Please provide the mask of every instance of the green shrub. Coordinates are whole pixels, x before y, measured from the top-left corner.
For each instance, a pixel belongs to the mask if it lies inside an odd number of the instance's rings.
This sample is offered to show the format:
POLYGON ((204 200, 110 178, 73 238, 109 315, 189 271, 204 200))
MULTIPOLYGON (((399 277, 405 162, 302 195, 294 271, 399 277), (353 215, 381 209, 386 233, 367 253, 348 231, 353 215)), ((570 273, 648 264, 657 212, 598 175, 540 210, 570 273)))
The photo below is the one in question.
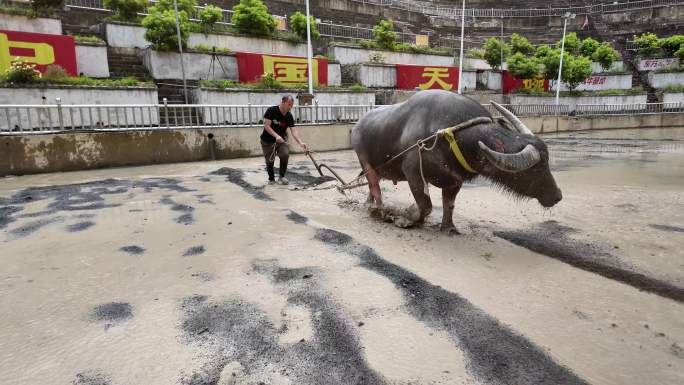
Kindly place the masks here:
POLYGON ((268 13, 268 7, 260 0, 240 0, 240 3, 233 7, 233 14, 231 20, 237 30, 238 31, 249 35, 264 36, 270 35, 275 31, 276 23, 275 17, 268 13))
POLYGON ((271 72, 265 72, 261 77, 260 81, 254 84, 253 83, 253 88, 260 89, 281 89, 286 87, 283 84, 276 80, 275 75, 271 72))
POLYGON ((480 59, 484 59, 485 52, 484 49, 482 49, 472 48, 467 51, 465 55, 466 57, 471 58, 480 59))
POLYGON ((200 44, 199 44, 194 46, 190 47, 190 49, 196 51, 204 53, 211 53, 215 52, 221 54, 228 54, 232 52, 230 49, 221 47, 213 47, 208 45, 200 44))
POLYGON ((684 45, 682 45, 674 54, 675 57, 679 58, 680 62, 680 66, 684 64, 684 45))
POLYGON ((138 13, 144 12, 148 3, 148 0, 104 0, 104 7, 111 10, 115 13, 113 19, 123 21, 128 21, 130 22, 138 20, 138 13))
POLYGON ((224 80, 200 80, 200 86, 210 88, 233 88, 238 87, 241 85, 239 83, 229 80, 224 80))
MULTIPOLYGON (((170 10, 161 11, 155 7, 150 7, 150 13, 143 19, 142 24, 146 29, 144 36, 146 40, 150 42, 156 50, 163 51, 177 51, 179 47, 174 11, 170 10)), ((181 42, 186 48, 189 35, 189 26, 187 13, 184 11, 179 11, 179 27, 181 34, 181 42)))
POLYGON ((563 65, 561 77, 562 81, 566 83, 572 92, 581 83, 592 75, 591 63, 590 59, 582 56, 564 55, 563 65))
POLYGON ((47 66, 41 78, 47 81, 58 81, 64 78, 69 76, 65 69, 58 65, 53 64, 47 66))
POLYGON ((375 41, 380 48, 393 49, 396 42, 397 34, 393 30, 393 23, 390 19, 385 19, 380 21, 373 29, 373 33, 375 41))
POLYGON ((369 62, 374 63, 383 63, 385 62, 385 58, 383 54, 379 52, 374 52, 369 55, 369 62))
POLYGON ((361 40, 360 42, 359 40, 359 45, 363 48, 369 49, 373 49, 378 48, 378 46, 375 41, 367 40, 361 40))
POLYGON ((684 85, 674 85, 664 88, 662 91, 666 93, 684 93, 684 85))
POLYGON ((212 31, 217 22, 221 21, 223 18, 223 14, 222 9, 213 5, 208 5, 201 9, 198 14, 200 22, 200 25, 205 33, 212 31))
MULTIPOLYGON (((565 42, 564 49, 568 52, 575 54, 579 52, 581 41, 575 32, 572 32, 565 35, 565 42)), ((556 44, 557 48, 561 48, 563 40, 559 40, 556 44)))
POLYGON ((511 54, 520 53, 524 55, 528 55, 534 53, 534 47, 528 40, 528 39, 514 32, 511 36, 510 42, 511 54))
POLYGON ((542 71, 542 65, 538 59, 533 57, 529 57, 520 52, 518 52, 508 57, 506 62, 508 66, 508 70, 513 76, 524 79, 536 78, 542 71))
POLYGON ((494 37, 490 37, 484 44, 484 60, 493 68, 497 69, 501 67, 502 61, 502 55, 504 60, 510 55, 510 47, 499 39, 494 37))
POLYGON ((541 45, 536 48, 534 55, 537 58, 542 59, 546 57, 553 52, 553 48, 547 45, 541 45))
POLYGON ((643 55, 648 56, 654 55, 658 50, 659 46, 659 39, 655 34, 651 33, 644 33, 638 36, 634 36, 634 42, 639 48, 639 54, 643 55))
MULTIPOLYGON (((543 77, 550 80, 553 79, 557 79, 560 62, 560 49, 555 49, 549 48, 548 50, 536 51, 539 55, 537 57, 543 65, 543 77)), ((564 55, 564 59, 570 55, 564 55)))
POLYGON ((615 61, 619 58, 617 51, 612 48, 609 44, 606 43, 599 45, 591 57, 592 60, 597 62, 601 64, 602 68, 606 71, 610 69, 615 61))
POLYGON ((659 40, 659 46, 664 50, 665 54, 669 56, 673 56, 680 48, 684 46, 684 35, 674 35, 669 37, 665 38, 659 40))
POLYGON ((34 68, 37 66, 34 64, 28 63, 22 60, 14 60, 5 72, 2 77, 3 82, 11 83, 24 84, 32 83, 38 80, 42 76, 40 72, 34 68))
POLYGON ((49 12, 61 9, 64 6, 65 0, 31 0, 31 7, 34 11, 39 13, 44 12, 49 12))
POLYGON ((86 43, 105 44, 104 40, 96 36, 90 35, 72 35, 75 41, 77 42, 86 43))
POLYGON ((592 57, 596 51, 601 45, 601 43, 593 38, 589 37, 581 41, 580 47, 579 51, 581 55, 588 57, 592 57))
MULTIPOLYGON (((177 6, 179 13, 185 12, 188 17, 195 14, 197 4, 196 0, 177 0, 177 6)), ((157 0, 154 7, 161 11, 171 10, 172 12, 174 9, 174 0, 157 0)))
MULTIPOLYGON (((300 12, 296 12, 289 17, 290 30, 297 35, 302 39, 306 40, 306 16, 300 12)), ((315 18, 311 14, 309 18, 310 26, 310 32, 312 40, 316 39, 321 35, 317 30, 315 18)))
POLYGON ((355 92, 362 92, 367 90, 367 88, 359 84, 354 84, 348 87, 349 92, 350 91, 355 92))

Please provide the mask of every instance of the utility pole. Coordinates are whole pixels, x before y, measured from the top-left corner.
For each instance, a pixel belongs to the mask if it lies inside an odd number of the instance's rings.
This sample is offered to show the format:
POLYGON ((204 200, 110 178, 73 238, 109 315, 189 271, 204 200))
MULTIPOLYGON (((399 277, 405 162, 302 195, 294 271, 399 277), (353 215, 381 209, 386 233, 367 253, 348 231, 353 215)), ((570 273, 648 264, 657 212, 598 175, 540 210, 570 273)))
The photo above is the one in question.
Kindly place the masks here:
POLYGON ((187 85, 185 71, 184 67, 183 50, 181 36, 179 17, 178 9, 177 4, 177 0, 174 0, 174 6, 175 18, 177 34, 179 48, 181 69, 182 74, 184 95, 185 104, 188 104, 188 100, 187 85))
POLYGON ((307 49, 308 75, 308 90, 309 94, 313 96, 313 78, 312 51, 311 34, 310 15, 309 4, 309 0, 306 0, 306 15, 307 49))
POLYGON ((566 12, 564 16, 561 17, 564 19, 564 24, 562 41, 561 48, 558 76, 556 87, 556 92, 555 105, 558 106, 559 104, 559 99, 561 84, 561 78, 563 62, 564 52, 564 47, 566 32, 567 23, 568 19, 574 19, 576 15, 569 12, 566 12))
POLYGON ((462 83, 463 61, 464 37, 465 13, 465 0, 463 0, 462 7, 461 31, 461 35, 459 65, 458 88, 458 94, 462 94, 462 83))

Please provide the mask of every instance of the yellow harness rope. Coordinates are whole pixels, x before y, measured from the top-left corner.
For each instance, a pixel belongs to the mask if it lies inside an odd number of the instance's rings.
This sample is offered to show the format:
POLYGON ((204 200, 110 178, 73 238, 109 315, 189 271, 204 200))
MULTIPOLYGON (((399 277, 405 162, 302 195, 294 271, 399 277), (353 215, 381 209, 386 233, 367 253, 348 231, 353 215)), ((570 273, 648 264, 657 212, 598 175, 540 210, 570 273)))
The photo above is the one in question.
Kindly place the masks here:
POLYGON ((453 134, 453 126, 443 130, 444 136, 448 142, 452 151, 460 165, 466 170, 471 173, 477 173, 468 163, 459 148, 455 138, 453 134))

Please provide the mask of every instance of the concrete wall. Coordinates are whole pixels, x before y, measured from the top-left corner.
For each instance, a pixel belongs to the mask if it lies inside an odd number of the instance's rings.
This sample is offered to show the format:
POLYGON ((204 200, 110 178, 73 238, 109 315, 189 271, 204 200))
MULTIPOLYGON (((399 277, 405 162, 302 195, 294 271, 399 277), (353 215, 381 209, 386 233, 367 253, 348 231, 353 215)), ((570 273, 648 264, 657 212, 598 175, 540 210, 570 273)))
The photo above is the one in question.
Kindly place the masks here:
MULTIPOLYGON (((396 66, 388 64, 376 64, 366 63, 350 66, 345 66, 353 81, 366 87, 375 88, 395 88, 397 84, 396 66)), ((462 75, 463 85, 463 90, 475 90, 477 77, 476 71, 465 70, 462 75)))
MULTIPOLYGON (((199 104, 222 105, 226 106, 235 105, 276 105, 284 94, 297 94, 296 90, 265 91, 223 90, 201 88, 193 90, 193 100, 199 104)), ((315 98, 319 105, 370 105, 375 103, 375 92, 359 92, 323 91, 315 93, 315 98)), ((228 108, 204 108, 201 112, 205 122, 212 123, 228 122, 232 124, 249 122, 258 123, 262 121, 263 113, 256 114, 248 119, 243 109, 226 107, 228 108)), ((298 112, 296 108, 294 114, 297 120, 298 112)))
POLYGON ((665 103, 683 103, 684 105, 684 93, 664 93, 663 95, 662 102, 665 103))
POLYGON ((105 38, 109 47, 124 48, 145 48, 151 44, 144 38, 145 28, 137 25, 118 24, 107 23, 105 26, 105 38))
MULTIPOLYGON (((0 137, 0 144, 5 152, 0 159, 0 176, 80 170, 109 167, 196 161, 209 159, 209 143, 208 134, 213 134, 216 145, 215 156, 219 159, 262 155, 258 137, 262 127, 248 127, 205 129, 151 130, 22 135, 0 137)), ((332 124, 330 125, 298 126, 302 139, 318 151, 340 150, 350 148, 351 124, 332 124)), ((299 150, 296 146, 292 146, 292 150, 299 150)))
POLYGON ((490 70, 483 71, 477 71, 477 83, 480 83, 485 89, 489 90, 502 91, 502 73, 497 71, 497 72, 490 70))
MULTIPOLYGON (((237 60, 233 54, 217 54, 217 58, 223 65, 226 71, 225 75, 218 62, 214 64, 214 78, 210 71, 212 54, 185 52, 183 56, 183 60, 186 78, 192 80, 207 79, 221 79, 238 80, 237 60)), ((147 48, 143 55, 143 64, 154 79, 182 79, 182 74, 180 60, 180 54, 173 52, 162 52, 147 48)))
POLYGON ((62 25, 60 19, 46 18, 29 18, 25 16, 0 13, 0 29, 15 31, 38 33, 62 35, 62 25))
POLYGON ((648 58, 639 60, 637 64, 638 71, 653 71, 661 69, 670 68, 675 68, 679 66, 679 58, 648 58))
POLYGON ((293 44, 283 40, 268 39, 252 37, 230 35, 228 34, 214 34, 190 33, 187 46, 192 47, 200 44, 225 48, 238 52, 247 52, 299 56, 307 56, 306 44, 293 44))
MULTIPOLYGON (((62 134, 12 135, 0 137, 0 145, 5 149, 0 160, 0 176, 68 171, 120 166, 128 166, 205 160, 209 158, 209 133, 213 134, 216 145, 216 157, 220 159, 261 155, 258 138, 262 128, 257 126, 232 128, 120 131, 86 132, 62 134)), ((660 127, 681 127, 684 115, 680 113, 584 117, 539 117, 523 118, 524 123, 534 132, 551 133, 565 131, 660 127)), ((313 148, 319 151, 349 149, 352 124, 330 124, 332 125, 298 126, 304 140, 313 148)), ((298 150, 295 145, 292 150, 298 150)))
POLYGON ((78 72, 84 74, 85 76, 97 78, 107 78, 110 76, 107 53, 107 47, 104 45, 96 45, 84 43, 76 43, 76 55, 78 72))
MULTIPOLYGON (((0 105, 29 105, 56 104, 55 98, 59 97, 63 105, 81 104, 98 105, 141 104, 149 105, 158 103, 156 88, 141 88, 73 87, 58 87, 53 88, 0 88, 0 105)), ((51 109, 49 113, 45 110, 41 110, 40 117, 34 109, 29 118, 25 110, 10 110, 10 119, 11 127, 7 128, 7 119, 3 115, 3 120, 0 126, 2 130, 12 129, 16 126, 25 130, 40 127, 59 127, 59 119, 56 109, 51 109)), ((158 124, 158 117, 156 113, 151 116, 146 112, 118 109, 110 109, 108 113, 103 109, 97 110, 93 109, 93 122, 100 122, 105 126, 127 122, 138 122, 146 124, 158 124)), ((68 109, 64 109, 63 122, 65 126, 78 126, 91 123, 89 114, 84 115, 82 123, 80 114, 74 111, 73 116, 68 109)))
POLYGON ((341 81, 341 65, 338 63, 330 63, 329 61, 328 66, 328 85, 333 86, 339 86, 342 84, 341 81))
POLYGON ((385 58, 384 62, 390 64, 407 64, 422 65, 445 66, 450 66, 454 65, 454 59, 452 56, 432 55, 418 54, 378 50, 370 50, 361 48, 335 45, 331 45, 328 49, 329 54, 333 56, 338 61, 343 65, 363 63, 369 62, 369 56, 374 53, 381 53, 385 58))
MULTIPOLYGON (((593 75, 580 84, 576 89, 576 91, 587 91, 610 90, 626 90, 632 88, 632 74, 623 74, 619 75, 593 75)), ((550 84, 551 90, 556 90, 556 85, 557 81, 551 79, 550 84)), ((563 83, 561 83, 561 91, 567 91, 570 89, 563 83)))
POLYGON ((599 74, 605 72, 621 72, 625 71, 624 61, 620 60, 616 60, 608 70, 604 70, 600 63, 596 62, 592 62, 591 64, 592 72, 595 74, 599 74))
POLYGON ((684 72, 669 72, 663 73, 653 72, 649 72, 647 76, 648 84, 657 89, 660 88, 664 88, 672 86, 679 86, 684 85, 684 72))
MULTIPOLYGON (((600 95, 592 96, 570 97, 560 97, 560 104, 569 106, 570 111, 575 111, 577 104, 584 104, 606 105, 617 104, 642 104, 647 102, 647 95, 600 95)), ((551 96, 532 96, 526 95, 510 94, 508 97, 510 104, 532 104, 551 105, 555 104, 555 97, 551 96)))

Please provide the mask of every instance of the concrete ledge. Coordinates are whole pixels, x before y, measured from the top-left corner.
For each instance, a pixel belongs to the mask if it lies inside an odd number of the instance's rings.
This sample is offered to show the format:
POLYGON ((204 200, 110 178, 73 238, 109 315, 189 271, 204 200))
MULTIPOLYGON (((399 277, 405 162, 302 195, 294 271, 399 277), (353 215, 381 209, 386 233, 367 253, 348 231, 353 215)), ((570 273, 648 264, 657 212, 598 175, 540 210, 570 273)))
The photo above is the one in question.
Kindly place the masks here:
POLYGON ((60 35, 62 34, 62 24, 60 19, 52 18, 31 18, 21 15, 15 15, 0 13, 0 28, 6 30, 27 32, 60 35))
POLYGON ((385 63, 392 64, 406 64, 421 65, 444 66, 454 66, 454 57, 450 55, 416 54, 404 52, 380 50, 366 49, 358 47, 338 45, 332 45, 328 48, 328 52, 343 65, 363 63, 369 62, 369 56, 374 53, 380 53, 385 59, 385 63))
MULTIPOLYGON (((183 61, 186 78, 191 80, 208 79, 219 79, 238 80, 238 74, 237 61, 234 54, 216 54, 216 59, 222 64, 225 69, 226 73, 224 74, 220 64, 214 62, 214 78, 211 77, 211 65, 212 55, 203 53, 185 52, 183 56, 183 61)), ((182 79, 182 74, 180 62, 180 54, 175 52, 162 52, 147 48, 143 55, 143 63, 146 68, 154 79, 182 79)))
POLYGON ((660 88, 665 88, 673 86, 680 86, 684 84, 684 72, 649 72, 647 76, 647 80, 649 85, 657 89, 660 88))
POLYGON ((571 131, 598 130, 623 129, 632 128, 656 128, 681 127, 684 120, 684 113, 664 113, 662 114, 620 115, 595 116, 587 117, 574 117, 564 116, 556 117, 552 116, 526 117, 520 118, 534 133, 551 133, 571 131))
POLYGON ((100 78, 108 78, 110 74, 108 63, 107 49, 106 45, 99 45, 76 43, 76 55, 78 71, 79 73, 89 77, 100 78))

